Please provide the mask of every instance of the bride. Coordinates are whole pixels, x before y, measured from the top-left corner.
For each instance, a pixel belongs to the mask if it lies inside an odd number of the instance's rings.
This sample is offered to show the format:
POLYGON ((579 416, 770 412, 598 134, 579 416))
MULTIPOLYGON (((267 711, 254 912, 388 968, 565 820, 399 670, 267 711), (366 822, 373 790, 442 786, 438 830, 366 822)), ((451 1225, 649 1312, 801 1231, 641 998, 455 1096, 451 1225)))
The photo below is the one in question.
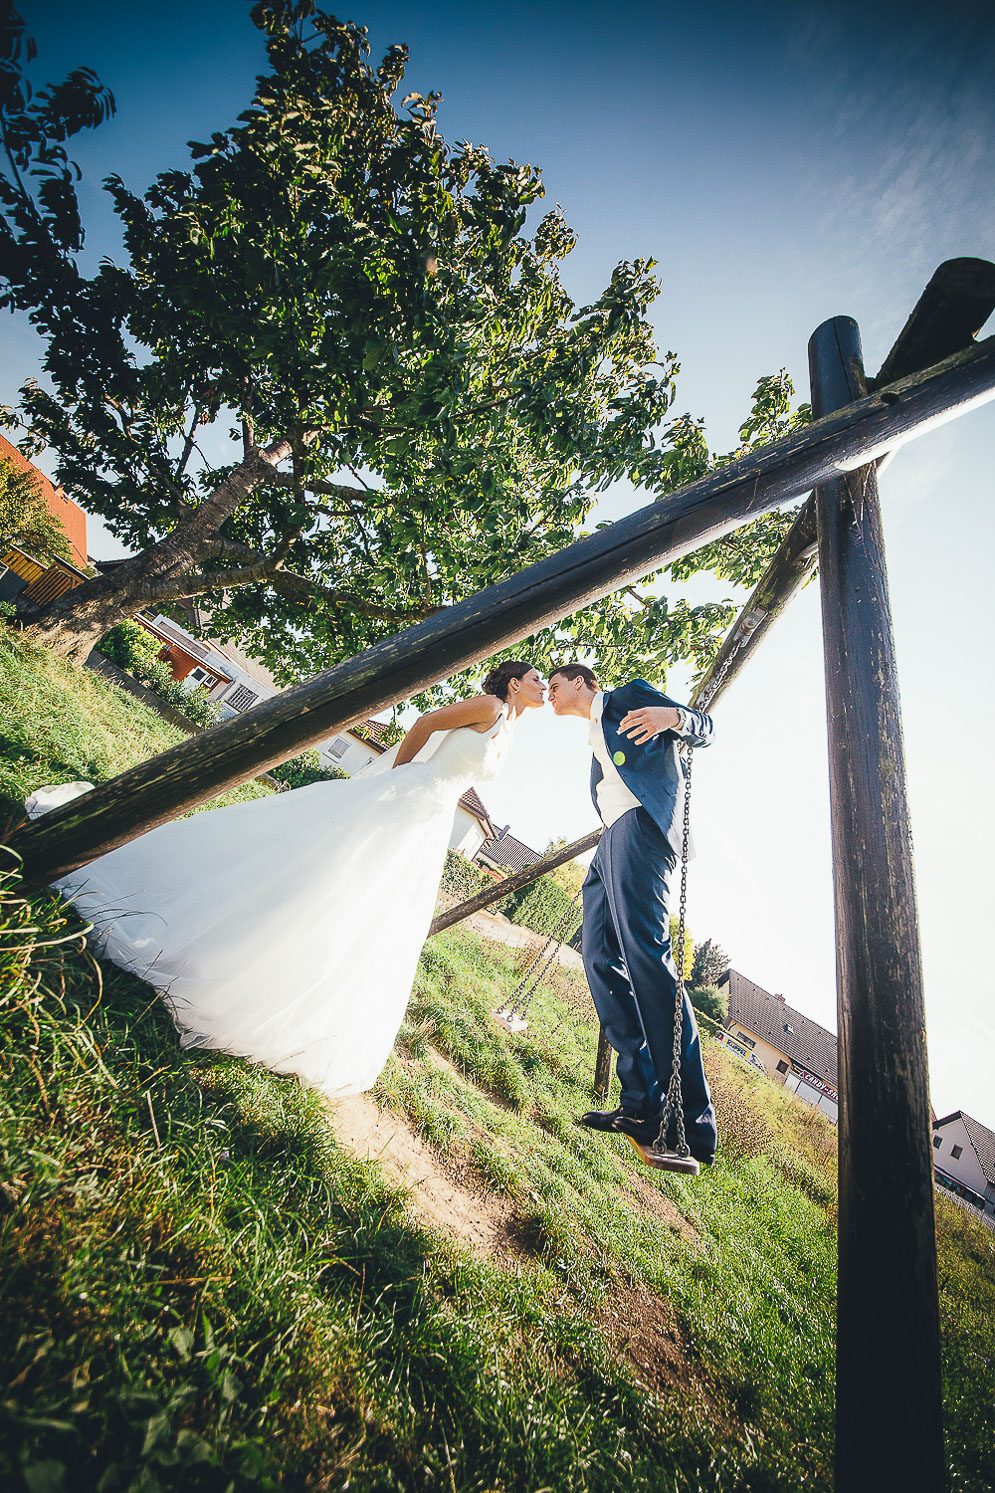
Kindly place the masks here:
MULTIPOLYGON (((389 1055, 405 1012, 419 954, 433 913, 457 801, 467 788, 496 777, 508 749, 514 722, 523 710, 542 705, 546 686, 526 661, 505 661, 486 676, 483 693, 421 716, 396 749, 358 777, 321 783, 166 823, 54 883, 96 929, 98 951, 161 991, 185 1045, 220 1049, 303 1079, 331 1097, 371 1088, 389 1055)), ((92 786, 83 783, 33 794, 25 806, 32 818, 92 786)))

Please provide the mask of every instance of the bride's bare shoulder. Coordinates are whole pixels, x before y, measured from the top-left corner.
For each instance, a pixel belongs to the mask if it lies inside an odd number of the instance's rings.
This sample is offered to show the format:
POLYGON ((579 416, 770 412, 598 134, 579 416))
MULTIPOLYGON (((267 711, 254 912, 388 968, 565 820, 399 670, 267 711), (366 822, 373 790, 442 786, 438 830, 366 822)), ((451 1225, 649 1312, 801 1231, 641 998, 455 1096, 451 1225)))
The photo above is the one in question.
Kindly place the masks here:
POLYGON ((466 726, 481 731, 491 729, 500 717, 504 709, 502 702, 494 695, 477 694, 442 707, 430 713, 428 719, 431 730, 453 729, 466 726))
POLYGON ((492 728, 505 713, 505 704, 499 697, 486 693, 469 697, 464 703, 473 710, 473 719, 467 721, 479 731, 484 731, 492 728))

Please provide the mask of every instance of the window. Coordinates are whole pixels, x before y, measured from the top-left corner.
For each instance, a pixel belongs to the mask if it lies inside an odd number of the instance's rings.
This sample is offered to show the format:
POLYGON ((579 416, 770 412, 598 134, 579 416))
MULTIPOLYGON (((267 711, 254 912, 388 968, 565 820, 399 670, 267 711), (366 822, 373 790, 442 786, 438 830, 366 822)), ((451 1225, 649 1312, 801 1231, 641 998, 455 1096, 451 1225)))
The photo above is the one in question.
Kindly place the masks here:
POLYGON ((190 676, 191 679, 197 682, 203 682, 207 677, 206 672, 203 668, 197 667, 192 670, 190 676))
POLYGON ((958 1145, 952 1146, 951 1155, 953 1159, 958 1159, 962 1156, 963 1148, 958 1145))
POLYGON ((751 1049, 755 1048, 755 1041, 751 1038, 741 1031, 737 1031, 736 1036, 737 1040, 741 1041, 751 1049))
POLYGON ((341 738, 337 737, 332 742, 328 750, 331 757, 338 759, 342 757, 348 749, 349 743, 341 738))
POLYGON ((789 1070, 789 1062, 782 1060, 777 1063, 777 1070, 779 1073, 786 1074, 789 1070))
POLYGON ((237 711, 244 712, 257 702, 258 695, 244 686, 239 685, 228 697, 225 702, 237 711))
POLYGON ((942 1144, 942 1140, 940 1136, 937 1135, 933 1137, 933 1148, 939 1150, 942 1144))

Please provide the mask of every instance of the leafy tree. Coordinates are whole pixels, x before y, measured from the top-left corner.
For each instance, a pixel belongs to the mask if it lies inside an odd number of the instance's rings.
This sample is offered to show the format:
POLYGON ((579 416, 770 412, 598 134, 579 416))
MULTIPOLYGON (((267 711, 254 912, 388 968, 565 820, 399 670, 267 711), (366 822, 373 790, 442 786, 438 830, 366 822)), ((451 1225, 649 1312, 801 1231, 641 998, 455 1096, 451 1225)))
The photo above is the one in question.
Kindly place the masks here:
POLYGON ((316 782, 346 779, 350 775, 336 766, 324 766, 316 751, 310 750, 289 759, 270 770, 270 775, 294 789, 306 786, 316 782))
POLYGON ((97 645, 99 651, 120 668, 136 673, 158 660, 163 645, 145 628, 135 621, 124 621, 108 631, 97 645))
POLYGON ((727 990, 723 990, 712 984, 699 985, 691 984, 688 994, 694 1008, 718 1024, 724 1026, 728 1017, 729 996, 727 990))
MULTIPOLYGON (((586 875, 587 866, 575 860, 567 862, 547 873, 571 898, 580 890, 586 875)), ((565 836, 559 836, 551 839, 541 854, 548 855, 566 846, 569 842, 565 836)))
MULTIPOLYGON (((567 544, 606 485, 626 477, 660 496, 708 459, 700 425, 683 417, 657 435, 674 396, 675 356, 657 354, 646 312, 658 289, 651 259, 620 263, 600 297, 578 310, 559 275, 575 236, 556 209, 525 234, 527 210, 544 195, 539 171, 462 142, 450 148, 437 130, 438 93, 396 100, 407 52, 394 46, 376 69, 369 64, 365 29, 339 22, 307 0, 272 0, 251 13, 266 38, 270 67, 236 126, 192 145, 193 169, 167 171, 140 197, 115 176, 105 184, 123 228, 127 260, 85 276, 78 261, 84 232, 65 141, 111 114, 114 99, 86 69, 32 97, 22 74, 23 22, 11 15, 3 39, 2 107, 7 169, 0 173, 2 305, 28 314, 47 342, 46 385, 25 384, 18 416, 25 450, 54 449, 63 486, 138 554, 35 613, 34 632, 77 659, 115 622, 143 607, 194 598, 209 611, 212 634, 237 638, 286 681, 335 662, 567 544)), ((720 603, 691 608, 632 586, 535 639, 540 664, 582 651, 597 660, 607 682, 636 671, 660 678, 671 658, 706 662, 731 611, 720 603)), ((723 574, 759 568, 785 523, 775 515, 722 549, 723 574)), ((786 418, 782 381, 750 421, 786 418)))
POLYGON ((0 458, 0 555, 12 543, 18 544, 39 560, 72 559, 72 552, 64 526, 49 512, 39 482, 31 473, 19 471, 10 461, 0 458))
POLYGON ((695 949, 690 976, 692 984, 696 986, 713 986, 719 983, 730 967, 730 961, 724 950, 713 939, 707 939, 695 949))

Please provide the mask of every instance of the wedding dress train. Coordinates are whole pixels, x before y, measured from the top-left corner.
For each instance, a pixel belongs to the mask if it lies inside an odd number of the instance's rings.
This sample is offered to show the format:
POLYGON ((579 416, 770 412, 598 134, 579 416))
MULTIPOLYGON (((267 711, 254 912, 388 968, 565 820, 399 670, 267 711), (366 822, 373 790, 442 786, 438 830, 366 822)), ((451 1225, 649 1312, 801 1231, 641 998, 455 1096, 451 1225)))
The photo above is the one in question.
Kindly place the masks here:
MULTIPOLYGON (((98 951, 154 985, 166 1001, 185 1045, 219 1049, 302 1078, 330 1096, 361 1092, 373 1085, 392 1048, 406 1008, 417 961, 433 912, 457 800, 468 787, 495 777, 510 742, 510 720, 507 712, 485 733, 465 727, 432 736, 416 760, 390 772, 384 759, 367 775, 314 785, 169 822, 59 880, 56 887, 96 929, 98 951)), ((26 802, 34 818, 90 784, 40 790, 26 802)))

